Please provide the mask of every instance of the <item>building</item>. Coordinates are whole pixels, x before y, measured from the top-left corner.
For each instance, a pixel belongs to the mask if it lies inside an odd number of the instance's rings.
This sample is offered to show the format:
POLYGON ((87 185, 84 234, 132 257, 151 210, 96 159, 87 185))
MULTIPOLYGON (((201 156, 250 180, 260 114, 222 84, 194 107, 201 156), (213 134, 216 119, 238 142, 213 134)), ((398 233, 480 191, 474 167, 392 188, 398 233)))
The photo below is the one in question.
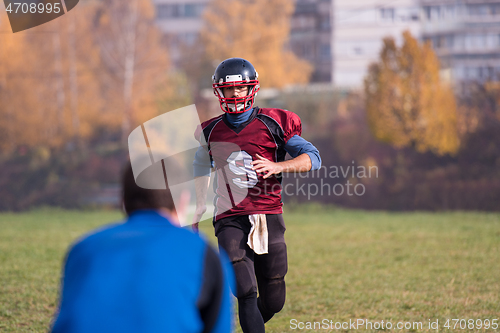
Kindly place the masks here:
POLYGON ((422 0, 422 39, 431 42, 441 61, 442 67, 451 69, 451 79, 457 82, 496 80, 500 80, 500 0, 422 0))
MULTIPOLYGON (((291 30, 289 46, 295 54, 313 64, 314 70, 312 77, 312 82, 331 82, 331 26, 330 22, 331 0, 296 0, 296 7, 291 22, 291 30)), ((165 39, 170 51, 171 58, 176 65, 182 58, 182 45, 190 46, 195 42, 202 27, 202 14, 210 0, 153 0, 156 8, 156 22, 165 35, 165 39)))
POLYGON ((500 80, 500 0, 384 0, 377 2, 373 0, 335 0, 333 7, 334 24, 332 38, 333 51, 332 72, 333 81, 336 86, 354 88, 360 88, 370 63, 377 60, 382 44, 382 39, 387 36, 392 36, 400 43, 402 32, 407 29, 422 41, 430 41, 440 60, 443 68, 453 82, 500 80))
POLYGON ((195 42, 202 27, 202 13, 210 0, 153 0, 156 10, 156 20, 158 25, 165 35, 165 39, 169 49, 171 58, 174 64, 178 64, 183 55, 181 51, 183 45, 191 46, 195 42))
MULTIPOLYGON (((292 18, 289 47, 299 57, 307 60, 315 66, 311 82, 330 82, 339 87, 350 88, 361 88, 369 65, 378 59, 384 37, 391 36, 400 44, 402 39, 402 31, 407 30, 423 41, 430 41, 441 61, 442 68, 449 69, 450 78, 455 81, 483 80, 500 80, 500 0, 295 0, 295 11, 292 18)), ((165 33, 174 64, 182 58, 181 46, 194 43, 202 26, 201 14, 210 0, 154 0, 157 11, 157 23, 165 33)))
POLYGON ((421 27, 420 16, 420 9, 418 0, 333 0, 333 16, 334 20, 331 46, 333 46, 332 77, 335 86, 346 88, 357 88, 361 87, 369 65, 378 59, 382 46, 383 37, 392 36, 399 45, 402 39, 403 30, 408 30, 415 36, 420 36, 421 27))
POLYGON ((292 51, 298 56, 310 62, 314 67, 311 79, 312 82, 331 82, 331 68, 332 64, 331 43, 331 18, 332 0, 297 0, 295 4, 295 11, 292 17, 289 45, 292 51))

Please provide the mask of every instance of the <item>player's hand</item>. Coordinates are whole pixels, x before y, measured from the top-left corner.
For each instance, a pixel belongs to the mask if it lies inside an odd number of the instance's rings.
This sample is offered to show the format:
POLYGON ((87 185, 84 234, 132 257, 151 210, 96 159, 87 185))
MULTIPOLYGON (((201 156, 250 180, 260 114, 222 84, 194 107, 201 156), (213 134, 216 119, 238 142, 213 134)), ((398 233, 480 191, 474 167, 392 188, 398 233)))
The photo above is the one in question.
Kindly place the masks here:
POLYGON ((262 177, 265 179, 271 176, 272 175, 281 173, 283 170, 279 163, 273 162, 263 157, 258 154, 256 154, 257 160, 255 160, 251 162, 252 168, 252 170, 254 170, 258 173, 264 173, 266 174, 262 177))
POLYGON ((196 208, 193 218, 192 224, 192 228, 194 232, 198 232, 199 230, 199 223, 203 215, 206 211, 207 209, 206 205, 197 205, 196 208))

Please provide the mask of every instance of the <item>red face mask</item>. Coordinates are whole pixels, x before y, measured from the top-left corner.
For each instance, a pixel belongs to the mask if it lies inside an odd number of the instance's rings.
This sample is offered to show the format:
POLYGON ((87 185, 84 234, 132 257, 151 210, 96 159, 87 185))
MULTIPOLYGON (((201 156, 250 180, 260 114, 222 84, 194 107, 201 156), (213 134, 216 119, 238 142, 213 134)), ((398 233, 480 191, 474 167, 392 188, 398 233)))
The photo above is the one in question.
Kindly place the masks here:
POLYGON ((222 110, 227 113, 242 113, 248 110, 253 106, 255 97, 260 88, 259 82, 257 79, 253 80, 241 80, 241 75, 236 76, 229 76, 225 77, 228 79, 235 77, 236 80, 232 80, 227 82, 214 82, 212 86, 214 93, 219 99, 220 106, 222 110), (248 86, 248 93, 246 96, 236 97, 225 97, 223 90, 226 87, 236 87, 239 86, 248 86))

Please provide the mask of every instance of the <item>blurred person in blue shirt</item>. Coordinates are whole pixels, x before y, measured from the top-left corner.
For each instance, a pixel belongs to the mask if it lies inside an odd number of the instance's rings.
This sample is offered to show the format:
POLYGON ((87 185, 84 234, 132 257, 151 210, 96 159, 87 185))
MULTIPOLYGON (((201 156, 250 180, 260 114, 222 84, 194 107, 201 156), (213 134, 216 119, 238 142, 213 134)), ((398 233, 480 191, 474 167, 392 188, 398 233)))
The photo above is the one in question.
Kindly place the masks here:
POLYGON ((233 302, 230 288, 234 286, 234 278, 230 262, 223 253, 219 254, 198 235, 179 227, 177 216, 185 211, 190 196, 175 207, 170 190, 150 190, 139 187, 136 183, 131 166, 128 161, 122 179, 122 199, 127 216, 126 221, 101 228, 85 236, 72 245, 66 257, 63 273, 59 310, 54 320, 52 333, 66 332, 107 332, 143 332, 209 332, 216 333, 231 332, 233 328, 233 302))

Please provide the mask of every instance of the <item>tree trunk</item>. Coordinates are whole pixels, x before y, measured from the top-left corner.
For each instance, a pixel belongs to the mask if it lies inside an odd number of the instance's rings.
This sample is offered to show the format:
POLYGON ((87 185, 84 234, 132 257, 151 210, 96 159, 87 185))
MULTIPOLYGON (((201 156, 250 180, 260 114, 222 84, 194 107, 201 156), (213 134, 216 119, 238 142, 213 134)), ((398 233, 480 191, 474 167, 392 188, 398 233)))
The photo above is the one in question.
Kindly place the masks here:
POLYGON ((68 27, 69 67, 69 76, 71 109, 72 127, 72 134, 73 138, 76 142, 74 143, 79 144, 80 140, 80 121, 78 111, 78 88, 77 73, 75 37, 75 24, 74 20, 70 20, 68 27))
POLYGON ((122 123, 122 143, 126 144, 130 131, 132 119, 132 99, 134 78, 136 39, 136 28, 138 13, 138 1, 134 0, 131 5, 131 9, 128 14, 127 23, 125 30, 125 56, 124 79, 123 93, 124 103, 124 115, 122 123))
POLYGON ((53 43, 55 58, 56 95, 57 111, 57 124, 55 130, 55 136, 59 136, 63 135, 64 129, 64 111, 65 97, 63 75, 62 56, 61 45, 61 41, 60 34, 58 28, 58 32, 54 34, 53 39, 53 43))

